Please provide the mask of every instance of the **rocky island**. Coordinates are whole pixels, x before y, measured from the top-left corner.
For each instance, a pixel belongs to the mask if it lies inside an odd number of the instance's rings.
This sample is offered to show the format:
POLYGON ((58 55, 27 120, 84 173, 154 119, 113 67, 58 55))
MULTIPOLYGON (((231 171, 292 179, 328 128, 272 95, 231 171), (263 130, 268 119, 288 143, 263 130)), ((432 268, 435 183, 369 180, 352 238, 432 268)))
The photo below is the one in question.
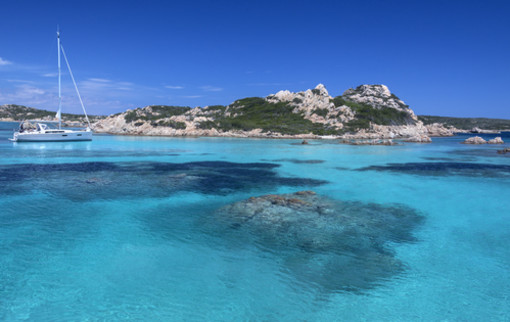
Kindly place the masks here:
POLYGON ((414 138, 419 141, 428 141, 430 136, 448 136, 453 135, 455 128, 436 123, 424 125, 410 108, 384 85, 361 85, 354 89, 349 89, 339 96, 331 97, 324 85, 319 84, 315 88, 296 93, 285 90, 269 95, 265 98, 255 97, 240 99, 227 106, 218 105, 194 108, 175 106, 149 106, 128 111, 110 116, 94 124, 94 131, 101 133, 138 135, 254 137, 287 138, 309 138, 340 137, 351 139, 375 139, 414 138))
MULTIPOLYGON (((392 139, 403 139, 407 142, 430 143, 433 136, 451 136, 455 133, 484 133, 499 130, 510 129, 510 121, 495 119, 474 119, 428 116, 417 116, 411 108, 384 85, 362 85, 344 91, 342 95, 332 97, 324 85, 320 84, 313 89, 297 92, 283 90, 265 97, 251 97, 239 99, 228 105, 216 105, 194 108, 182 106, 154 105, 129 110, 108 116, 89 116, 95 133, 107 133, 121 135, 176 136, 250 137, 271 138, 341 138, 343 143, 356 144, 374 144, 393 145, 392 139)), ((53 120, 56 113, 12 104, 0 106, 0 120, 5 121, 36 120, 53 120)), ((64 125, 76 126, 84 122, 82 115, 62 114, 64 125)))

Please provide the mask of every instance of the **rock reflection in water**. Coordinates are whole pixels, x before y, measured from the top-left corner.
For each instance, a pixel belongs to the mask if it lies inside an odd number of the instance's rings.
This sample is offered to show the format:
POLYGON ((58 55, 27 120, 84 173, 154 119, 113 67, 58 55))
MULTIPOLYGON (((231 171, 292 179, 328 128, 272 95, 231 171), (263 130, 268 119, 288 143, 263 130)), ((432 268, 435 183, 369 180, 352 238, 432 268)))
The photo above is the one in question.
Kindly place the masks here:
POLYGON ((411 208, 401 205, 393 205, 385 206, 371 203, 336 201, 318 195, 311 191, 302 191, 291 194, 271 195, 252 198, 226 206, 217 211, 210 222, 225 238, 235 236, 242 238, 248 235, 262 248, 282 256, 283 268, 295 278, 326 291, 362 291, 371 288, 401 272, 405 266, 397 259, 387 242, 410 242, 415 240, 412 232, 423 220, 423 216, 411 208))

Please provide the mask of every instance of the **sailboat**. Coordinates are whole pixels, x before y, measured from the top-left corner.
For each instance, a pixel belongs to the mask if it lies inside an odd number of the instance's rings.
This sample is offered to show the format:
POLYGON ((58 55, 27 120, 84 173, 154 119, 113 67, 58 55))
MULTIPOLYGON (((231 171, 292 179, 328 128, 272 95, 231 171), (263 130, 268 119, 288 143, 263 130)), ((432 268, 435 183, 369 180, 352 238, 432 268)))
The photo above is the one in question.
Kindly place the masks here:
POLYGON ((60 33, 57 29, 58 64, 58 110, 56 114, 56 117, 58 121, 58 129, 50 128, 47 124, 40 122, 36 123, 35 127, 31 124, 27 126, 26 122, 21 122, 18 131, 14 132, 13 138, 8 140, 19 142, 27 142, 70 141, 91 141, 93 132, 90 127, 90 123, 81 97, 63 47, 60 40, 60 33), (62 129, 61 111, 62 107, 61 82, 61 52, 67 65, 67 66, 77 94, 83 110, 85 118, 88 124, 87 128, 78 130, 62 129))

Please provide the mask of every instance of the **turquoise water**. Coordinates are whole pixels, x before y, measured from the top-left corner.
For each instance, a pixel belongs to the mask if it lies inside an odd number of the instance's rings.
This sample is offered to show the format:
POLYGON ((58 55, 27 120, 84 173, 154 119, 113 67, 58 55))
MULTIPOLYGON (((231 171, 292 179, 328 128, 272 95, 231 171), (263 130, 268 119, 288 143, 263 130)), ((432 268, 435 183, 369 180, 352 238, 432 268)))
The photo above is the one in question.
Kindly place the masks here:
MULTIPOLYGON (((501 146, 471 146, 459 144, 466 137, 436 138, 433 144, 408 144, 397 146, 350 146, 319 140, 303 147, 298 140, 229 139, 221 138, 164 138, 96 135, 93 142, 51 143, 10 143, 14 123, 0 123, 0 320, 375 320, 398 321, 421 320, 510 321, 510 249, 510 156, 495 153, 501 146), (222 221, 212 223, 219 208, 255 196, 299 191, 312 190, 329 198, 348 203, 347 211, 377 211, 391 206, 403 213, 417 213, 423 218, 411 232, 412 240, 393 236, 384 240, 381 251, 392 263, 387 265, 354 249, 311 250, 296 246, 302 236, 269 235, 251 230, 237 230, 222 221), (368 262, 375 267, 349 261, 337 261, 346 256, 368 262)), ((300 227, 302 234, 308 234, 307 227, 300 227)), ((510 143, 510 134, 502 137, 510 143)))

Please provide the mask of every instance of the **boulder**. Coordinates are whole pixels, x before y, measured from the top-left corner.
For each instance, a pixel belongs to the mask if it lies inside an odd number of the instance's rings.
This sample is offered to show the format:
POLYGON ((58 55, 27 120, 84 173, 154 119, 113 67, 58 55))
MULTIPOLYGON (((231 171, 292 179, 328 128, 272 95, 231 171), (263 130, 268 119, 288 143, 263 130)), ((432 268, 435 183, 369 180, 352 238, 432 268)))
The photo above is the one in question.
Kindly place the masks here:
POLYGON ((482 138, 478 136, 474 136, 476 137, 471 137, 462 142, 464 144, 486 144, 487 142, 482 138))
POLYGON ((354 140, 350 142, 349 143, 349 144, 354 145, 383 145, 387 146, 398 145, 391 139, 372 139, 368 140, 354 140))
POLYGON ((495 137, 495 138, 488 141, 487 143, 490 144, 504 144, 504 142, 501 137, 495 137))
POLYGON ((431 143, 432 141, 430 137, 426 135, 417 135, 412 137, 411 137, 405 140, 405 142, 422 143, 431 143))

